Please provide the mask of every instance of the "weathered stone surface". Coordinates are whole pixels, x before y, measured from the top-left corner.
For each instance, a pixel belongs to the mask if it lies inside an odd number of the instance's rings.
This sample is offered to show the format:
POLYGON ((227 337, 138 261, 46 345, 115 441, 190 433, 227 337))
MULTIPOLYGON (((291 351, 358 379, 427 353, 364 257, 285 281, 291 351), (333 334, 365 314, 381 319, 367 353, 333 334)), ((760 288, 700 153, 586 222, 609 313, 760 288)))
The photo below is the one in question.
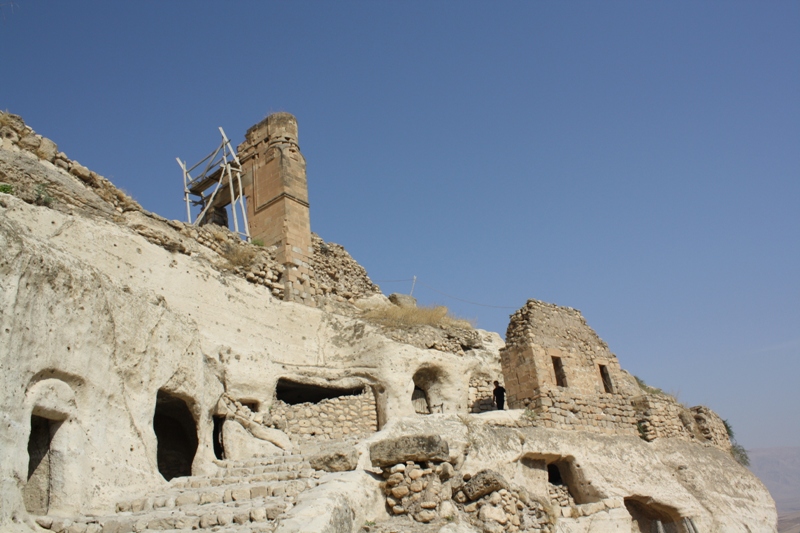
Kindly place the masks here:
MULTIPOLYGON (((184 225, 145 212, 101 176, 91 175, 87 184, 15 146, 0 150, 0 182, 13 184, 15 195, 3 195, 0 211, 0 405, 5 430, 0 433, 0 530, 28 533, 36 527, 24 504, 32 414, 59 423, 54 437, 50 513, 74 528, 92 531, 142 531, 151 523, 163 529, 196 529, 203 523, 221 530, 232 527, 287 532, 351 531, 369 520, 410 520, 393 512, 417 516, 438 499, 441 517, 454 500, 472 520, 489 499, 507 514, 509 531, 526 526, 537 500, 548 500, 547 464, 557 460, 569 470, 570 489, 590 502, 558 521, 562 532, 630 531, 630 516, 622 498, 635 494, 691 517, 700 531, 775 531, 775 507, 764 487, 721 448, 724 440, 718 417, 699 409, 692 414, 706 445, 671 434, 677 427, 660 421, 661 413, 680 415, 669 402, 647 401, 656 440, 585 431, 554 431, 514 410, 466 414, 499 372, 499 335, 479 333, 484 351, 477 355, 464 338, 451 340, 461 353, 426 349, 391 339, 384 331, 360 320, 360 310, 343 302, 375 289, 361 270, 328 294, 339 294, 341 306, 308 307, 278 300, 286 267, 275 262, 274 251, 257 250, 257 262, 236 267, 222 252, 250 249, 225 229, 184 225), (227 450, 224 462, 214 457, 218 441, 219 401, 226 394, 254 407, 235 416, 244 440, 259 440, 259 428, 275 431, 277 381, 285 377, 301 384, 355 383, 376 392, 365 403, 328 398, 325 410, 303 401, 281 412, 302 421, 307 434, 285 432, 288 449, 227 450), (187 431, 197 437, 196 453, 182 459, 194 475, 165 482, 158 465, 159 437, 154 429, 154 411, 162 391, 188 405, 187 431), (358 440, 361 470, 336 473, 315 472, 295 451, 309 438, 358 440), (470 504, 462 489, 488 469, 507 479, 511 489, 470 504), (415 415, 410 390, 422 369, 433 405, 439 405, 443 414, 415 415), (372 446, 377 446, 378 463, 404 478, 395 485, 409 491, 399 499, 388 500, 373 467, 372 446), (354 420, 379 420, 383 429, 375 435, 350 433, 354 420), (451 478, 437 488, 451 469, 434 465, 402 465, 407 461, 452 461, 451 478), (56 199, 49 208, 34 202, 39 184, 56 199), (341 429, 338 435, 311 436, 327 427, 341 429), (428 444, 415 447, 412 440, 422 437, 428 444), (411 471, 423 472, 412 481, 411 471)), ((591 416, 630 417, 603 391, 579 406, 578 398, 545 398, 565 429, 574 429, 570 407, 591 416)), ((330 283, 350 263, 323 247, 330 283)), ((586 371, 582 384, 603 387, 598 377, 586 371)), ((463 521, 446 525, 444 531, 470 531, 463 521)), ((238 430, 222 424, 222 443, 238 430)), ((565 319, 580 325, 577 314, 564 311, 565 319)), ((579 348, 586 335, 565 339, 579 348)), ((557 330, 544 325, 538 332, 542 338, 557 330)), ((0 122, 16 133, 5 113, 0 122)), ((601 358, 605 347, 587 348, 601 358)), ((62 153, 54 161, 70 165, 62 153)))
POLYGON ((326 452, 321 452, 308 458, 312 468, 329 472, 338 472, 354 470, 358 463, 358 452, 353 448, 347 449, 337 449, 326 452))
POLYGON ((492 470, 485 469, 479 472, 471 477, 463 486, 462 490, 467 497, 473 501, 487 494, 501 489, 508 488, 509 485, 502 475, 492 470))
POLYGON ((58 151, 57 145, 51 140, 47 138, 42 138, 40 143, 36 151, 36 155, 40 158, 46 161, 51 162, 54 160, 58 151))
POLYGON ((431 434, 429 435, 415 435, 405 436, 394 439, 388 439, 372 444, 370 448, 370 456, 373 466, 383 467, 406 461, 446 461, 449 457, 449 446, 439 435, 431 434))
POLYGON ((390 302, 399 307, 407 307, 412 308, 417 307, 417 303, 416 299, 412 296, 398 293, 391 293, 388 298, 390 302))

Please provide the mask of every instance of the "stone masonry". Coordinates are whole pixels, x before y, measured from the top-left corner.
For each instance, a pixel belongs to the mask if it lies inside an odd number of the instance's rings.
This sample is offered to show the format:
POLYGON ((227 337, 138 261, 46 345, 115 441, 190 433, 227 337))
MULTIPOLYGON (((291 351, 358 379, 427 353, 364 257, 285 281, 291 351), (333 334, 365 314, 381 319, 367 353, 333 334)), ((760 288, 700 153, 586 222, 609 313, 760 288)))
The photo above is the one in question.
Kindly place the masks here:
POLYGON ((513 314, 507 332, 507 346, 500 352, 509 408, 527 408, 530 420, 536 425, 550 428, 580 430, 615 435, 637 435, 649 442, 659 438, 677 438, 702 442, 729 450, 730 442, 721 419, 706 407, 687 408, 672 397, 655 389, 649 391, 642 388, 633 376, 622 370, 615 356, 609 350, 607 345, 588 325, 578 310, 529 299, 524 307, 513 314))
POLYGON ((277 261, 287 267, 285 299, 305 301, 311 298, 309 259, 313 253, 311 237, 306 169, 306 163, 298 145, 298 131, 296 119, 288 113, 275 113, 249 129, 245 136, 245 141, 237 148, 243 171, 250 232, 252 238, 261 240, 265 246, 278 246, 277 261))
POLYGON ((280 427, 294 440, 327 440, 370 435, 378 430, 376 403, 372 391, 368 389, 361 394, 344 396, 323 400, 317 403, 305 403, 292 405, 276 400, 271 411, 273 423, 280 427))

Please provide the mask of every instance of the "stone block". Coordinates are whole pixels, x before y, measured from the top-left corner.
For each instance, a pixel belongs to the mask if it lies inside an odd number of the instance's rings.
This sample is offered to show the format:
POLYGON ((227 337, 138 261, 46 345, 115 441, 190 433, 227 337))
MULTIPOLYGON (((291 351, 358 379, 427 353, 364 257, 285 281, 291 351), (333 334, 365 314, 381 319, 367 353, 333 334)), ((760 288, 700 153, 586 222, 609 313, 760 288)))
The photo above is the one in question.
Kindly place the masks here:
POLYGON ((408 461, 420 462, 425 461, 447 461, 449 457, 449 445, 438 435, 411 435, 386 440, 375 443, 370 446, 370 458, 373 466, 385 467, 408 461))
POLYGON ((487 494, 504 488, 508 489, 508 483, 500 474, 492 470, 487 469, 479 472, 470 478, 463 486, 462 491, 469 499, 473 501, 487 494))
POLYGON ((388 298, 390 302, 399 307, 413 308, 417 307, 417 301, 413 296, 402 294, 396 293, 392 293, 388 298))
POLYGON ((334 450, 329 452, 317 454, 309 458, 309 462, 312 468, 319 470, 330 472, 339 472, 355 470, 358 462, 358 454, 354 447, 348 447, 334 450))

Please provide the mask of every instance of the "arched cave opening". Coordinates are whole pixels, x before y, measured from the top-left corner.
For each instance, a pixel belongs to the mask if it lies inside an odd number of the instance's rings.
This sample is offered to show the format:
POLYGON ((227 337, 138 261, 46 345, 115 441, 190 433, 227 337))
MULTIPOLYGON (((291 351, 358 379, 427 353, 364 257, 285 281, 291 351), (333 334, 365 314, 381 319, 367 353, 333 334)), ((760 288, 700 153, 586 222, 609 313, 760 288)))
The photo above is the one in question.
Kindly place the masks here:
POLYGON ((35 415, 31 415, 31 429, 27 449, 29 458, 27 478, 26 484, 23 489, 23 498, 26 509, 29 513, 36 515, 47 515, 50 505, 53 471, 58 469, 57 456, 52 453, 51 444, 54 436, 61 425, 61 422, 35 415))
POLYGON ((420 414, 442 413, 444 404, 441 392, 443 373, 438 367, 426 366, 417 370, 413 377, 414 389, 412 393, 412 403, 416 412, 420 414))
POLYGON ((159 471, 168 482, 172 478, 191 475, 192 464, 198 447, 197 426, 188 406, 184 400, 165 391, 159 390, 157 396, 153 424, 154 431, 157 439, 157 462, 159 471))
POLYGON ((290 405, 295 405, 303 403, 318 403, 326 399, 331 399, 346 396, 353 396, 362 394, 364 391, 364 385, 349 388, 343 387, 327 387, 296 382, 284 378, 278 380, 276 387, 276 399, 290 405))
POLYGON ((653 532, 674 533, 687 533, 688 529, 683 524, 676 510, 655 504, 651 502, 647 503, 638 498, 633 497, 624 499, 624 504, 626 509, 632 518, 632 532, 637 533, 649 533, 653 532))

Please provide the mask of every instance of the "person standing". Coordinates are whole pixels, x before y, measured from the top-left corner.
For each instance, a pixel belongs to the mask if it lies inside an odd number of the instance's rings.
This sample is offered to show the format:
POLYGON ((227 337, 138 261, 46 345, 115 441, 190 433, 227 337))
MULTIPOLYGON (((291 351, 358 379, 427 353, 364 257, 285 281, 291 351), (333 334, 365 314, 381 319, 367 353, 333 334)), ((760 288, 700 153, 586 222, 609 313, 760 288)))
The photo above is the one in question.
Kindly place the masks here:
POLYGON ((498 381, 494 381, 495 387, 493 391, 493 398, 498 410, 503 410, 504 408, 505 395, 505 391, 504 387, 500 386, 498 381))

